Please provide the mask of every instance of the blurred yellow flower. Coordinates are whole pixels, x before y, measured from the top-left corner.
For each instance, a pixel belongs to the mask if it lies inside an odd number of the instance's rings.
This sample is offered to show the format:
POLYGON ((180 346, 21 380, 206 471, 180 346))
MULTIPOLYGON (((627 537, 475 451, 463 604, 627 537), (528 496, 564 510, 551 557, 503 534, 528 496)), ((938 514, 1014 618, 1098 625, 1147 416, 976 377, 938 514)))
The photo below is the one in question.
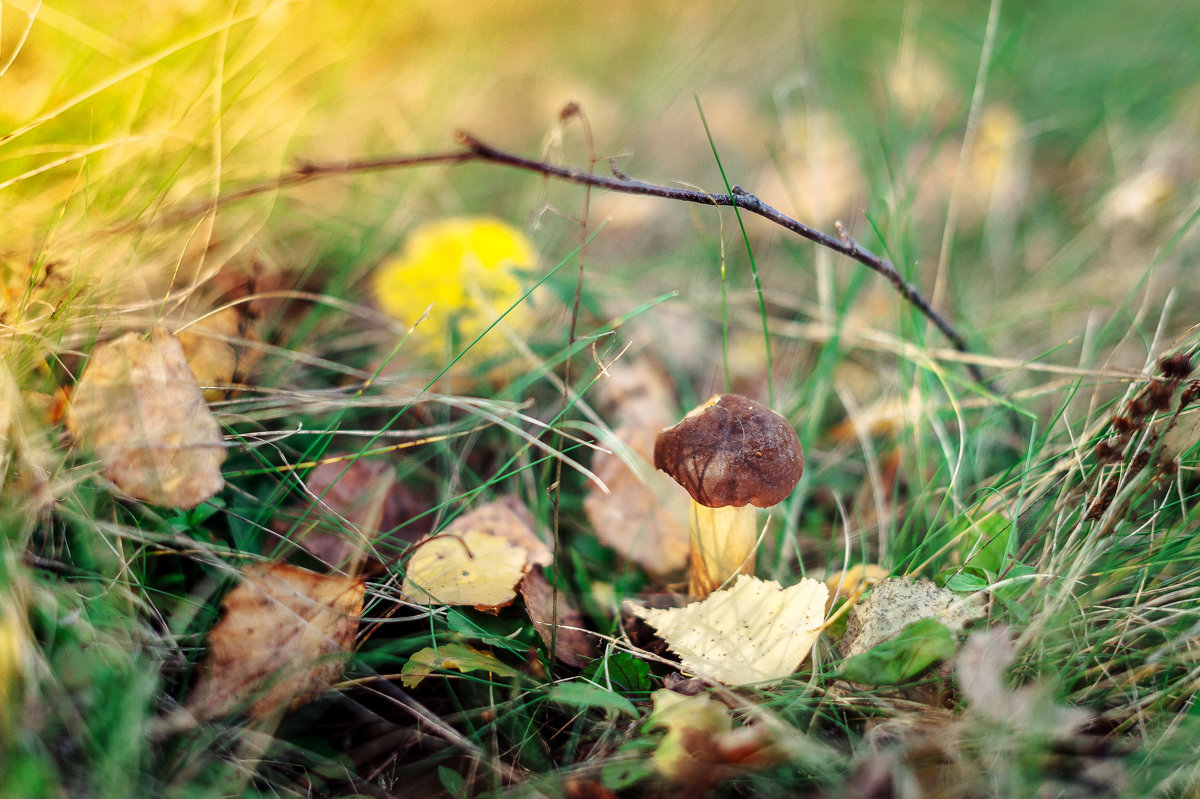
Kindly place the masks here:
MULTIPOLYGON (((375 299, 383 311, 407 324, 416 324, 428 308, 430 317, 417 326, 407 345, 420 355, 437 358, 452 357, 490 327, 523 294, 520 272, 533 269, 536 259, 533 246, 520 231, 501 221, 484 217, 450 218, 426 224, 412 233, 400 255, 379 267, 374 280, 375 299)), ((476 356, 489 357, 500 354, 503 339, 494 333, 484 337, 473 349, 476 356)), ((507 325, 522 331, 532 316, 525 303, 521 303, 504 318, 507 325)))

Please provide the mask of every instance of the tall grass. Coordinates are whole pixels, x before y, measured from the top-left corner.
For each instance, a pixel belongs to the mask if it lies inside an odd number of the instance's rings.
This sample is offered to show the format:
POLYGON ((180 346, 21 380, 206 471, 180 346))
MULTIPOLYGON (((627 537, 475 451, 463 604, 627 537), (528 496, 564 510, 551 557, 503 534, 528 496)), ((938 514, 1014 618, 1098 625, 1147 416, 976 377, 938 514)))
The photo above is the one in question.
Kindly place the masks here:
POLYGON ((921 701, 920 685, 857 692, 837 683, 837 656, 823 644, 812 667, 772 691, 719 692, 737 717, 776 725, 789 757, 721 784, 727 793, 846 795, 884 779, 904 796, 923 788, 961 796, 1104 792, 1181 797, 1195 791, 1196 595, 1200 585, 1192 408, 1172 420, 1181 392, 1118 437, 1131 401, 1161 380, 1160 356, 1196 352, 1196 177, 1194 10, 1165 5, 1131 17, 1119 3, 1000 9, 980 85, 987 14, 936 3, 762 8, 742 14, 682 9, 671 25, 642 15, 634 2, 564 18, 532 0, 467 24, 424 4, 354 11, 319 3, 169 4, 150 22, 119 7, 4 3, 0 117, 2 490, 0 502, 0 796, 378 795, 558 792, 593 780, 634 795, 662 790, 650 757, 663 736, 646 726, 646 699, 668 669, 630 654, 618 604, 653 581, 598 541, 582 513, 592 442, 613 434, 597 390, 614 361, 646 356, 662 364, 682 409, 722 386, 767 398, 796 423, 809 460, 800 488, 772 517, 758 572, 785 581, 862 561, 984 592, 993 624, 1010 626, 1018 655, 1007 681, 1044 691, 1045 704, 1087 708, 1093 720, 1065 740, 1029 728, 1029 718, 997 723, 948 692, 942 705, 921 701), (184 702, 237 566, 301 552, 300 534, 313 525, 348 540, 362 533, 346 520, 321 514, 296 465, 331 458, 386 458, 414 505, 375 546, 397 549, 488 497, 515 493, 563 540, 554 577, 600 637, 602 656, 583 676, 636 703, 636 719, 608 706, 553 702, 549 682, 576 674, 554 663, 520 611, 417 610, 401 600, 402 560, 372 577, 360 640, 343 685, 269 729, 229 717, 182 731, 162 723, 184 702), (231 445, 226 493, 186 514, 117 499, 86 454, 71 449, 57 415, 94 342, 159 319, 184 325, 234 297, 253 279, 265 356, 244 393, 214 405, 231 445), (559 105, 583 99, 603 156, 631 175, 721 189, 723 176, 830 232, 834 221, 894 263, 966 331, 992 384, 978 385, 928 323, 864 270, 748 220, 741 247, 735 221, 712 210, 594 197, 576 343, 566 343, 575 278, 578 191, 481 166, 369 175, 315 183, 211 210, 212 198, 288 170, 296 157, 327 160, 440 146, 459 124, 533 154, 559 105), (406 328, 371 309, 368 275, 418 222, 467 211, 524 220, 543 257, 529 288, 536 329, 497 324, 504 363, 474 363, 467 340, 437 363, 408 358, 406 328), (520 678, 461 673, 406 691, 393 679, 411 654, 433 644, 467 641, 522 672, 520 678), (694 110, 699 95, 719 165, 694 110), (1120 437, 1119 453, 1101 458, 1096 447, 1120 437))

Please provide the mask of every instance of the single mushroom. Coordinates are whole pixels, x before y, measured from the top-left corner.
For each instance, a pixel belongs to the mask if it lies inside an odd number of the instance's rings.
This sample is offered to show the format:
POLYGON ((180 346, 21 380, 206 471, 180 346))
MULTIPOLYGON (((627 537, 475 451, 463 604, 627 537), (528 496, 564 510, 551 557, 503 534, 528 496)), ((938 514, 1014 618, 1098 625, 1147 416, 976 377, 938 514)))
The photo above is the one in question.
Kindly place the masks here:
POLYGON ((738 573, 753 573, 757 528, 754 507, 769 507, 787 499, 801 477, 804 463, 803 452, 794 429, 783 417, 760 404, 737 394, 716 395, 658 435, 654 450, 654 466, 668 474, 691 494, 689 594, 702 599, 738 573))

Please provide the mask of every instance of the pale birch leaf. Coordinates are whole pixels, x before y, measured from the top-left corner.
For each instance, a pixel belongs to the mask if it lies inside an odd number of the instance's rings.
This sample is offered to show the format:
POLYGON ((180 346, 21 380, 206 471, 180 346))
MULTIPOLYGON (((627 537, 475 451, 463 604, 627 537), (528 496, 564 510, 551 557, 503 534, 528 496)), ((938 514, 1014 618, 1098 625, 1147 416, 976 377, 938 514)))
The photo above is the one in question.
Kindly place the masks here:
POLYGON ((425 604, 465 605, 483 609, 493 609, 509 604, 516 596, 517 587, 527 568, 527 552, 501 537, 474 530, 459 534, 435 536, 418 545, 408 563, 402 592, 414 601, 425 604))
POLYGON ((164 506, 188 509, 215 495, 224 485, 221 466, 226 456, 219 425, 209 409, 176 338, 162 325, 154 326, 149 340, 134 332, 95 347, 73 394, 66 424, 76 441, 91 449, 102 464, 106 477, 129 496, 164 506))
POLYGON ((774 581, 764 581, 749 575, 740 575, 731 587, 713 593, 707 598, 680 608, 654 609, 633 605, 633 612, 657 629, 659 636, 680 659, 684 670, 730 685, 755 683, 774 684, 793 673, 808 656, 821 631, 828 589, 822 582, 807 578, 785 589, 774 581))

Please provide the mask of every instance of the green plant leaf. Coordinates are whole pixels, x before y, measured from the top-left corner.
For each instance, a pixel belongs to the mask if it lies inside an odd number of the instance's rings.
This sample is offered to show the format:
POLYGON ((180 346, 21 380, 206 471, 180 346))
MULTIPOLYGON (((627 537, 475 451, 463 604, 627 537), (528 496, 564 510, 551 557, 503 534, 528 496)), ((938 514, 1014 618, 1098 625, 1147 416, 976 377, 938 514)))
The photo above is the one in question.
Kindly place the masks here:
POLYGON ((490 646, 518 653, 524 653, 533 639, 533 629, 527 624, 523 625, 510 618, 503 618, 481 613, 455 608, 448 613, 446 618, 448 629, 465 637, 478 640, 490 646))
POLYGON ((646 661, 626 652, 617 651, 589 663, 582 672, 582 678, 603 685, 611 685, 626 692, 648 692, 652 687, 649 665, 646 661))
POLYGON ((479 650, 462 643, 449 643, 434 647, 426 647, 413 654, 401 671, 403 685, 409 688, 415 687, 427 677, 433 676, 437 671, 451 669, 465 673, 473 671, 486 671, 496 675, 512 677, 521 675, 518 670, 499 661, 489 652, 479 650))
POLYGON ((906 626, 894 637, 845 661, 841 677, 854 682, 882 685, 902 683, 924 670, 934 663, 952 657, 955 651, 955 642, 951 631, 934 619, 924 619, 906 626))
POLYGON ((601 770, 601 781, 605 787, 614 790, 622 790, 657 774, 651 759, 631 752, 624 752, 629 747, 622 747, 622 756, 605 762, 601 770))
POLYGON ((460 774, 445 766, 438 765, 438 774, 440 782, 450 796, 454 797, 465 796, 465 780, 460 774))
POLYGON ((972 593, 986 589, 989 585, 989 581, 984 577, 972 571, 963 570, 950 575, 945 581, 945 587, 953 591, 961 593, 972 593))
POLYGON ((632 702, 623 696, 596 685, 580 681, 555 684, 549 693, 548 699, 553 702, 579 708, 599 707, 618 711, 636 718, 638 714, 632 702))
POLYGON ((965 532, 964 543, 972 553, 964 565, 978 568, 994 574, 1000 572, 1008 562, 1013 526, 1010 521, 998 513, 993 512, 974 520, 967 516, 961 517, 957 526, 965 532))

